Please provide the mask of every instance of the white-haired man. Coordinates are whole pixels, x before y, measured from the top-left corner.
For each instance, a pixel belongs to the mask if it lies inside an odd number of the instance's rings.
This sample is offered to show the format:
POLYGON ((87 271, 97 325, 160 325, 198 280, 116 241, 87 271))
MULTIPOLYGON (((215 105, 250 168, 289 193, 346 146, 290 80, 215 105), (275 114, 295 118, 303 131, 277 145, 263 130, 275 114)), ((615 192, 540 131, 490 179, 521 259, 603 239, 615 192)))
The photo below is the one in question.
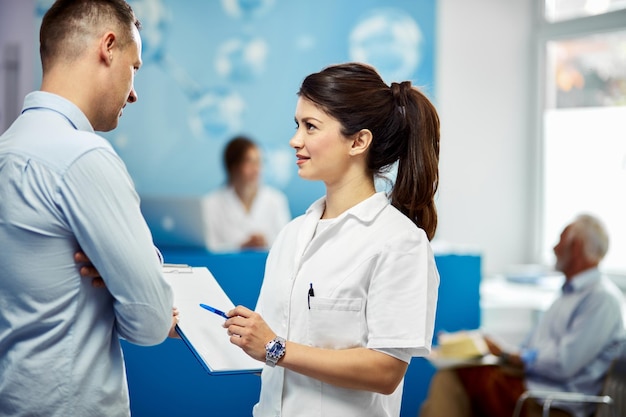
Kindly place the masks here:
MULTIPOLYGON (((621 291, 599 271, 598 266, 608 250, 609 239, 605 228, 597 218, 586 214, 579 216, 562 231, 558 244, 554 248, 556 268, 566 276, 561 294, 543 315, 519 351, 514 353, 506 352, 491 339, 485 338, 491 353, 501 358, 501 366, 479 366, 440 371, 433 376, 428 397, 422 406, 420 417, 442 416, 449 417, 507 417, 512 415, 518 396, 527 389, 582 393, 595 395, 600 392, 604 377, 612 361, 622 351, 626 335, 623 319, 624 300, 621 291)), ((551 411, 551 417, 587 417, 593 412, 589 405, 561 403, 551 411)), ((529 400, 524 411, 526 416, 541 416, 541 405, 529 400)))

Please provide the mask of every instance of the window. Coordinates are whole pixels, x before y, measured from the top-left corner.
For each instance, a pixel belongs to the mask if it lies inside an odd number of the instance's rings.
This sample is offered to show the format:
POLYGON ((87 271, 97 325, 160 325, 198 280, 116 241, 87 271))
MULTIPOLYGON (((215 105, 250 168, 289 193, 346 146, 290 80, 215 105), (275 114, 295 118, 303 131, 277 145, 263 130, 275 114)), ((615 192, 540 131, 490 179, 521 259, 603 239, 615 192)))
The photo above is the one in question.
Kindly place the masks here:
POLYGON ((626 7, 626 1, 545 0, 545 22, 539 37, 543 73, 540 78, 543 92, 539 117, 542 161, 541 172, 541 257, 544 262, 553 263, 552 249, 564 225, 577 214, 584 212, 594 214, 604 221, 610 233, 610 248, 602 268, 612 274, 626 276, 626 178, 626 10, 609 11, 626 7), (583 17, 571 21, 552 23, 550 21, 587 15, 591 3, 605 5, 608 12, 601 16, 583 17))
POLYGON ((626 8, 626 0, 545 0, 545 12, 544 16, 547 21, 552 22, 565 20, 582 17, 597 15, 617 10, 626 8))

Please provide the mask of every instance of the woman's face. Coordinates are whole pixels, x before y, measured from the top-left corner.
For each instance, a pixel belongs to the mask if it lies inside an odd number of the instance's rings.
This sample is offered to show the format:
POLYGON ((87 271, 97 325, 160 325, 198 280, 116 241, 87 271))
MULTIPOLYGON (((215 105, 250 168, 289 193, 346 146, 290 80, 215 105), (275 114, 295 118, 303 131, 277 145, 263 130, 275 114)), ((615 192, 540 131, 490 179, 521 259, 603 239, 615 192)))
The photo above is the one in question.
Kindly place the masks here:
POLYGON ((299 168, 298 173, 302 178, 313 180, 322 180, 328 185, 340 182, 349 167, 350 157, 350 152, 352 141, 348 140, 341 132, 341 123, 329 115, 308 99, 300 97, 297 104, 295 118, 297 129, 295 134, 290 141, 290 145, 296 150, 297 164, 299 168))
POLYGON ((247 184, 258 183, 259 181, 261 170, 261 155, 260 150, 256 147, 250 147, 246 152, 242 161, 238 168, 234 180, 247 184))

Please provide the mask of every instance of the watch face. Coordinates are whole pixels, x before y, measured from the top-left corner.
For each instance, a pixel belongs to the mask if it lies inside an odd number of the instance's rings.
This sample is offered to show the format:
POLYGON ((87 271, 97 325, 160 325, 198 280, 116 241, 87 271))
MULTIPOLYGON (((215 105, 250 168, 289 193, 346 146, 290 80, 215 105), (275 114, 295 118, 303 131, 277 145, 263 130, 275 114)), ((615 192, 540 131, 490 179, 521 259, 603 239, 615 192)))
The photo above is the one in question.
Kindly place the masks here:
POLYGON ((277 337, 266 344, 266 364, 272 367, 274 367, 278 361, 285 353, 285 340, 279 337, 277 337))
POLYGON ((273 342, 269 348, 269 353, 273 355, 277 355, 281 350, 283 348, 282 343, 281 343, 278 341, 273 341, 273 342))

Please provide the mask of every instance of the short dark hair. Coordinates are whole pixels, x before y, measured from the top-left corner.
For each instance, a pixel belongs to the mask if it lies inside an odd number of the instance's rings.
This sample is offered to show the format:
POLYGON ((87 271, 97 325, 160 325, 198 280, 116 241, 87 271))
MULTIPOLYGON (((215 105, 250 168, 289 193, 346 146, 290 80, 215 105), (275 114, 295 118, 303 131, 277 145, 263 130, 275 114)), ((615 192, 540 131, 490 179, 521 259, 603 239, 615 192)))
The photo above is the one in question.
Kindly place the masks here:
POLYGON ((125 0, 56 0, 43 18, 40 30, 40 54, 44 73, 57 58, 72 60, 79 56, 83 51, 83 39, 93 35, 93 31, 99 29, 103 24, 112 23, 119 29, 120 42, 122 46, 131 41, 132 37, 132 25, 140 30, 141 24, 135 15, 130 5, 125 0))
POLYGON ((248 137, 241 135, 239 135, 230 140, 224 150, 223 157, 223 162, 227 175, 228 184, 232 182, 235 173, 244 160, 247 152, 250 149, 258 147, 256 143, 248 137))

